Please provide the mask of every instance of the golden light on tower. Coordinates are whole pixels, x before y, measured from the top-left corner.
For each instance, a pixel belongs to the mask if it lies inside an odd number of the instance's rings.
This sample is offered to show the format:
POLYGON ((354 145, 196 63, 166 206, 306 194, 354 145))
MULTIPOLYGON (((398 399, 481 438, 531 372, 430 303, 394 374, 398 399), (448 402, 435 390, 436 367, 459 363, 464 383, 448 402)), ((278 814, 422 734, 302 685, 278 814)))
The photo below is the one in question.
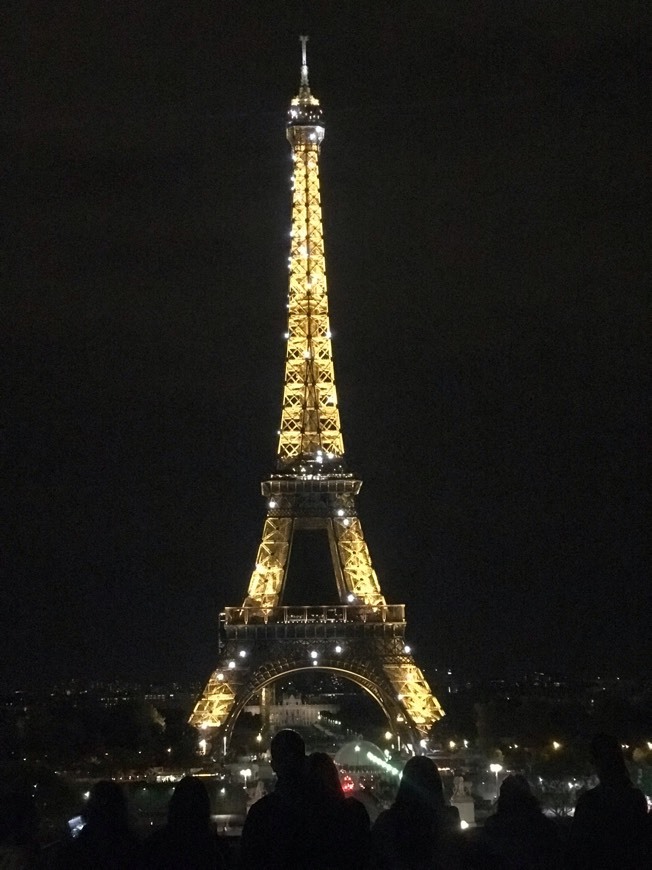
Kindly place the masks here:
POLYGON ((284 390, 278 449, 278 457, 281 465, 297 459, 331 461, 344 455, 332 356, 320 194, 319 165, 320 146, 325 132, 319 102, 310 92, 306 59, 306 37, 302 37, 302 68, 299 94, 292 100, 288 115, 287 134, 293 153, 292 218, 287 343, 284 390))
POLYGON ((335 671, 356 681, 378 701, 390 721, 413 734, 424 734, 444 714, 405 642, 404 606, 386 604, 363 534, 355 503, 362 483, 346 470, 332 352, 320 194, 319 157, 325 130, 321 106, 309 87, 305 37, 301 37, 302 57, 300 88, 289 107, 286 130, 293 157, 291 241, 290 245, 287 344, 276 472, 261 484, 267 506, 262 535, 245 600, 240 608, 227 608, 221 619, 227 639, 220 667, 212 675, 193 712, 191 722, 200 727, 221 728, 226 736, 245 700, 261 690, 277 676, 311 666, 335 671), (340 605, 336 607, 305 606, 294 608, 281 606, 294 533, 307 529, 326 530, 340 605), (238 660, 237 645, 244 637, 253 640, 251 661, 238 660))

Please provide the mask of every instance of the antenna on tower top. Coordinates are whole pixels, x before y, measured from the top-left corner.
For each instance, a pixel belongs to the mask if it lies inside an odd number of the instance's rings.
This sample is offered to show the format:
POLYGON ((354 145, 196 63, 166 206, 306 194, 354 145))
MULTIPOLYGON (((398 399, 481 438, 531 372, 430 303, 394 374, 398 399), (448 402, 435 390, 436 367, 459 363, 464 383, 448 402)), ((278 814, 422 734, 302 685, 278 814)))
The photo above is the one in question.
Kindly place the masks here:
POLYGON ((307 56, 306 45, 309 38, 306 34, 299 37, 302 47, 302 56, 301 79, 301 87, 309 87, 308 80, 307 56))

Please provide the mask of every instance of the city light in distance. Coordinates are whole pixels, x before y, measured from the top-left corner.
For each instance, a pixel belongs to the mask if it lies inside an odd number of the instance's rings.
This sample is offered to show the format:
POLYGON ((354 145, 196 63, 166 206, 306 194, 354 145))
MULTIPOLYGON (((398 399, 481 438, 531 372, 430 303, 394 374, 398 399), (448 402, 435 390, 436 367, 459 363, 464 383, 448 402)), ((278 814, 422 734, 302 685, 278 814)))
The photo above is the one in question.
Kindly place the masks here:
POLYGON ((395 767, 390 764, 385 760, 377 756, 371 752, 367 752, 367 758, 375 764, 391 774, 400 778, 402 773, 395 767))

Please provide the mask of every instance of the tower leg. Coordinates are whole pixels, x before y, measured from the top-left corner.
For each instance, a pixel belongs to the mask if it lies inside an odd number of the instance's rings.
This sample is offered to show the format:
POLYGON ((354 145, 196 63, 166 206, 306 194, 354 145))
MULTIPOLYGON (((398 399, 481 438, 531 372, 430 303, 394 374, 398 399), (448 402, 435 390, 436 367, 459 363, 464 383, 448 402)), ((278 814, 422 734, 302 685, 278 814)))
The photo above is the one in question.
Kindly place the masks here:
POLYGON ((261 732, 266 740, 270 739, 273 726, 271 718, 271 707, 275 705, 276 701, 276 692, 274 684, 270 684, 262 689, 260 693, 260 705, 261 727, 261 732))

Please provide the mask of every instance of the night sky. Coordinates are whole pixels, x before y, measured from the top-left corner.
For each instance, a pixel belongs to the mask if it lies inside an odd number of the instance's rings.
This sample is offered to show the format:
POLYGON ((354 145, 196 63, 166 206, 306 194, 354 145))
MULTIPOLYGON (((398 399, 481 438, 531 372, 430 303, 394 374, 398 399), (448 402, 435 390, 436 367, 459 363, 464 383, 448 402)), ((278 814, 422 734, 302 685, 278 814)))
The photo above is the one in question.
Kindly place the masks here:
POLYGON ((427 674, 441 666, 470 679, 535 669, 583 673, 641 674, 650 661, 647 463, 650 365, 647 348, 649 212, 645 201, 647 141, 644 65, 650 32, 645 3, 484 2, 174 2, 60 3, 15 3, 11 43, 1 62, 5 94, 3 188, 8 243, 3 274, 10 301, 0 320, 4 385, 2 405, 3 523, 0 654, 0 686, 12 688, 70 678, 205 679, 216 660, 218 612, 243 600, 265 515, 259 484, 273 469, 282 392, 291 164, 284 128, 286 108, 299 86, 300 32, 308 32, 310 84, 326 112, 321 178, 335 363, 348 465, 364 482, 358 509, 387 600, 407 603, 408 636, 427 674))

